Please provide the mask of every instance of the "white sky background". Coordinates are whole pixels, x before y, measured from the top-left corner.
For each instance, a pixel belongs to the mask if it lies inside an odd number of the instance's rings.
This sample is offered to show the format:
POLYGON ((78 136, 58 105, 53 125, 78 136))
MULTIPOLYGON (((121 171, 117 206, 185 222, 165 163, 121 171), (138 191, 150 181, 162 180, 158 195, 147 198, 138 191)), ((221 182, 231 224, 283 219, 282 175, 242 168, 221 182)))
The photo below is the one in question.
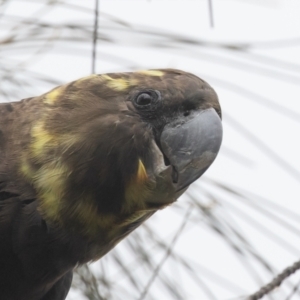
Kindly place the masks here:
MULTIPOLYGON (((213 0, 215 28, 210 28, 207 1, 202 0, 155 0, 148 1, 138 0, 100 0, 99 34, 108 34, 105 28, 109 24, 108 16, 113 16, 129 23, 135 29, 153 28, 162 32, 170 32, 198 41, 204 40, 211 45, 207 47, 177 44, 172 48, 154 48, 148 45, 153 37, 142 34, 138 35, 125 31, 123 35, 116 33, 111 37, 118 42, 114 44, 98 42, 97 73, 108 72, 129 71, 133 68, 138 69, 171 67, 193 72, 207 81, 215 88, 219 96, 223 110, 224 122, 224 147, 214 164, 199 182, 200 187, 206 188, 209 184, 204 178, 216 179, 233 187, 252 192, 279 204, 295 213, 300 214, 300 161, 299 157, 300 149, 299 133, 300 127, 300 1, 285 0, 237 1, 213 0), (239 123, 262 143, 285 161, 286 167, 279 166, 269 153, 264 152, 251 142, 239 126, 232 123, 232 119, 239 123), (269 100, 272 104, 265 104, 262 99, 246 96, 231 90, 224 83, 236 85, 269 100), (217 45, 234 44, 252 44, 245 52, 222 48, 217 45), (111 59, 115 55, 127 61, 111 59), (275 112, 274 105, 283 106, 275 112)), ((214 233, 199 221, 199 226, 187 225, 183 235, 177 241, 175 251, 228 279, 242 288, 238 294, 225 290, 211 280, 206 280, 205 275, 201 274, 201 278, 214 291, 216 299, 225 300, 254 292, 259 286, 230 248, 214 233)), ((235 218, 236 225, 252 241, 255 246, 279 271, 300 258, 300 219, 282 218, 299 230, 298 236, 253 210, 253 217, 290 244, 293 250, 287 251, 273 242, 263 233, 243 221, 243 217, 235 218)), ((62 47, 57 45, 33 62, 29 69, 66 82, 88 75, 91 71, 90 46, 82 47, 82 53, 70 46, 62 47)), ((181 218, 172 207, 156 214, 148 223, 158 228, 158 235, 165 239, 172 239, 172 232, 180 226, 181 218)), ((62 8, 45 14, 42 20, 58 23, 62 22, 79 23, 94 23, 84 10, 70 13, 62 8)), ((6 8, 6 15, 39 15, 39 3, 32 1, 15 1, 6 8)), ((186 300, 210 299, 193 283, 180 276, 180 271, 174 266, 172 276, 178 276, 187 289, 186 300)), ((225 199, 223 204, 228 214, 235 216, 235 211, 230 210, 231 203, 248 213, 251 209, 235 202, 227 194, 220 192, 220 197, 225 199)), ((29 56, 26 51, 21 55, 10 50, 7 56, 18 63, 29 56)), ((286 299, 289 289, 284 287, 274 293, 273 299, 286 299)), ((94 8, 94 1, 68 1, 78 5, 94 8)), ((271 274, 261 271, 261 282, 268 282, 271 278, 271 274)), ((179 207, 183 210, 187 208, 183 197, 180 201, 179 207)), ((0 38, 6 34, 0 22, 0 38)), ((68 299, 80 299, 72 293, 68 299)), ((293 281, 299 281, 299 276, 293 276, 293 281)), ((159 286, 153 285, 159 296, 159 286)), ((33 95, 24 91, 24 97, 33 95)), ((162 293, 157 299, 165 299, 162 293)), ((0 48, 2 55, 7 50, 0 48)), ((38 88, 37 93, 46 91, 38 88)), ((300 299, 299 295, 290 299, 300 299)), ((141 269, 139 275, 144 276, 141 269)))

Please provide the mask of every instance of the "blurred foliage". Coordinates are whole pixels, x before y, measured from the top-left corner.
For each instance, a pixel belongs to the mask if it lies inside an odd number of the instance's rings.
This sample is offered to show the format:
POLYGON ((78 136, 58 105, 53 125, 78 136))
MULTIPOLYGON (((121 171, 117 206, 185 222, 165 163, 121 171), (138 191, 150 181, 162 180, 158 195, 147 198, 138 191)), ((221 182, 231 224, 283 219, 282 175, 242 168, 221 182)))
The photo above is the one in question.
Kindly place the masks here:
MULTIPOLYGON (((140 299, 189 299, 189 289, 191 285, 206 299, 217 299, 213 288, 217 286, 235 297, 249 294, 248 288, 236 284, 231 277, 231 269, 226 277, 219 274, 217 269, 209 269, 201 264, 201 252, 197 260, 176 251, 176 242, 190 230, 204 244, 201 235, 204 229, 208 235, 215 236, 228 246, 236 260, 259 287, 278 273, 273 261, 263 255, 251 237, 254 232, 264 235, 266 241, 282 251, 295 257, 299 256, 300 220, 299 214, 260 196, 232 185, 226 184, 205 176, 192 186, 181 202, 172 206, 172 214, 179 220, 169 237, 162 237, 156 224, 158 217, 154 217, 143 225, 100 261, 77 269, 74 278, 72 290, 68 299, 140 299), (266 225, 267 221, 291 233, 293 240, 278 233, 275 227, 266 225), (251 234, 246 233, 247 228, 251 228, 251 234)), ((8 11, 11 5, 15 5, 19 1, 9 0, 1 0, 0 8, 0 96, 2 101, 14 101, 50 88, 61 83, 61 79, 45 75, 44 69, 39 73, 32 71, 31 64, 49 53, 59 52, 67 56, 70 51, 76 55, 90 57, 94 28, 94 10, 81 5, 80 1, 46 0, 41 1, 26 0, 27 5, 37 5, 32 14, 15 15, 8 11), (48 14, 63 8, 70 16, 77 11, 85 12, 87 17, 83 20, 58 21, 46 18, 48 14)), ((298 39, 285 41, 243 43, 216 42, 203 39, 196 39, 154 28, 129 23, 101 11, 100 2, 100 13, 101 19, 97 42, 101 44, 109 44, 119 47, 130 41, 131 47, 139 47, 175 50, 181 55, 188 55, 199 60, 210 61, 236 69, 242 68, 250 73, 260 73, 268 77, 299 85, 299 75, 286 72, 290 70, 300 72, 300 66, 249 51, 253 49, 279 46, 283 43, 299 43, 298 39), (234 56, 226 56, 205 49, 229 52, 234 56), (279 68, 285 71, 273 70, 270 66, 279 68), (241 59, 235 59, 237 53, 241 59)), ((207 75, 206 79, 216 85, 242 96, 298 122, 300 118, 299 114, 292 109, 273 101, 256 91, 238 85, 225 78, 221 79, 207 75)), ((298 180, 300 172, 270 148, 267 143, 249 131, 228 113, 225 122, 235 128, 258 149, 267 155, 285 171, 298 180)), ((101 52, 100 60, 112 61, 129 70, 141 68, 133 60, 125 56, 101 52)), ((280 299, 300 299, 299 276, 294 280, 286 279, 280 299)), ((223 154, 237 163, 251 166, 251 159, 231 148, 224 146, 223 154)), ((278 299, 275 294, 268 299, 278 299)), ((224 255, 215 251, 215 255, 224 255)))

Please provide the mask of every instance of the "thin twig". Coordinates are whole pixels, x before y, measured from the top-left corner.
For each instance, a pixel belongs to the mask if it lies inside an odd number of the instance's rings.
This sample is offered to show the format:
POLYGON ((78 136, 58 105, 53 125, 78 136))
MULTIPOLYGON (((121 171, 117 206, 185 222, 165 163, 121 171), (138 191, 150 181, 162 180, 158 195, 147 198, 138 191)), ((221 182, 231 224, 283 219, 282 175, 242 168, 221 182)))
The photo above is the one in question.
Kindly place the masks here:
POLYGON ((279 287, 282 282, 287 278, 298 270, 300 269, 300 261, 298 261, 293 264, 293 265, 288 267, 282 272, 278 275, 269 283, 261 288, 260 289, 260 290, 253 294, 248 297, 247 300, 258 300, 262 298, 264 296, 268 294, 272 291, 277 287, 279 287))
POLYGON ((193 206, 190 206, 183 218, 183 221, 181 225, 178 229, 176 233, 166 251, 165 254, 153 272, 152 275, 144 289, 139 298, 139 300, 143 300, 147 294, 151 286, 158 274, 163 265, 166 261, 170 255, 173 249, 178 238, 182 232, 188 221, 191 214, 193 210, 193 206))
POLYGON ((94 24, 93 41, 92 58, 92 74, 96 73, 95 72, 96 66, 96 53, 98 30, 98 24, 99 6, 99 0, 95 0, 95 7, 94 24))
POLYGON ((214 25, 213 12, 213 9, 212 0, 208 0, 209 10, 210 25, 213 29, 214 25))

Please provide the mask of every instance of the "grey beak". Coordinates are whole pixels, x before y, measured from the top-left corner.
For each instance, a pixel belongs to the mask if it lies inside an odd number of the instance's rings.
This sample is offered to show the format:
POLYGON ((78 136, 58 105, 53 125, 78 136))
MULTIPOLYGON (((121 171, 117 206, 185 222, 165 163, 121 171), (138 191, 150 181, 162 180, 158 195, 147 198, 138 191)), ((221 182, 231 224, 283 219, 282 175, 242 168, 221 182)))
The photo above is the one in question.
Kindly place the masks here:
POLYGON ((213 108, 205 110, 192 112, 188 117, 183 116, 175 121, 166 125, 164 128, 160 138, 161 147, 164 154, 168 159, 173 168, 173 181, 177 192, 185 188, 201 176, 210 166, 216 157, 220 148, 222 140, 222 126, 221 119, 213 108))

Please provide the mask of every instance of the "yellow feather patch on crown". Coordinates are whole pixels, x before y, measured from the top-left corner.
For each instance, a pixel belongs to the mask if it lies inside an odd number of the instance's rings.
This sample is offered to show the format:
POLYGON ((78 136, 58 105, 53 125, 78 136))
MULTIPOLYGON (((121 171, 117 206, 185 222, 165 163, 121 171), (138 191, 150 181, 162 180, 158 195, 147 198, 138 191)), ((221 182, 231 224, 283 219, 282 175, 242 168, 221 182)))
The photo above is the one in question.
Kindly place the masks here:
POLYGON ((107 86, 114 90, 121 91, 126 90, 129 86, 129 81, 122 78, 113 78, 109 76, 104 74, 100 76, 107 81, 107 86))
POLYGON ((151 76, 155 76, 160 77, 164 75, 164 72, 157 70, 142 70, 137 72, 139 73, 151 76))
POLYGON ((62 94, 63 90, 61 87, 57 87, 59 88, 56 88, 50 92, 46 94, 44 99, 44 103, 51 105, 52 105, 57 101, 58 97, 62 94))

